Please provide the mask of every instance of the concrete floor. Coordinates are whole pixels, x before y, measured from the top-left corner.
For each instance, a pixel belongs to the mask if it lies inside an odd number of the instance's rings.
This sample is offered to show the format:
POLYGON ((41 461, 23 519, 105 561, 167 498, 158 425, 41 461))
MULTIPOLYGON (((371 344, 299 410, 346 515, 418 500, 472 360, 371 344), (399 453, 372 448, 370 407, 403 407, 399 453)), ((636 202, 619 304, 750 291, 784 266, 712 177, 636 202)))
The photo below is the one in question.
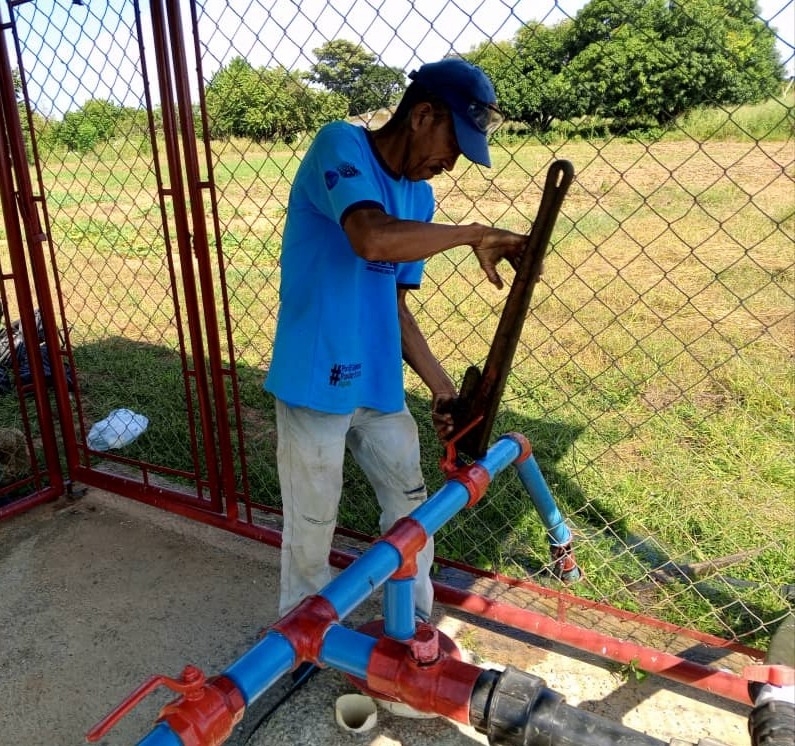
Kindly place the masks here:
MULTIPOLYGON (((278 556, 276 549, 110 494, 91 489, 78 500, 62 499, 0 524, 0 682, 0 746, 74 746, 84 742, 86 732, 134 689, 155 673, 177 678, 186 664, 195 664, 209 676, 220 673, 257 641, 260 630, 277 620, 278 556)), ((485 668, 510 664, 536 674, 573 704, 667 741, 676 736, 692 743, 709 736, 729 746, 747 746, 747 709, 650 676, 640 682, 617 674, 616 668, 586 655, 573 656, 548 641, 510 636, 440 607, 434 622, 485 668)), ((379 708, 377 726, 365 734, 346 733, 335 723, 334 706, 338 695, 357 691, 340 672, 323 669, 248 739, 248 746, 367 744, 377 746, 470 746, 488 741, 472 729, 441 718, 418 720, 399 717, 379 708)), ((98 742, 107 746, 137 743, 150 732, 162 706, 176 696, 161 686, 98 742)), ((370 599, 345 622, 353 627, 380 611, 377 599, 370 599)), ((284 685, 283 679, 249 712, 243 724, 248 728, 284 685)), ((243 746, 244 736, 238 731, 228 743, 243 746)))

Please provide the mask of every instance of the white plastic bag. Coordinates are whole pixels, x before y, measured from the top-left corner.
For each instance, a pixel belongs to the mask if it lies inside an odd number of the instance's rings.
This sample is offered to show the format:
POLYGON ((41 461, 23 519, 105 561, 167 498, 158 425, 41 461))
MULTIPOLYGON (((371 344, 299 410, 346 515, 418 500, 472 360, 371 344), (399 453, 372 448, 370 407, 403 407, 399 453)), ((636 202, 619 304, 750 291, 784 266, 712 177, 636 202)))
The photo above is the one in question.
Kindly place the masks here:
POLYGON ((127 409, 116 409, 111 411, 107 417, 93 425, 88 435, 88 444, 91 449, 99 451, 105 451, 123 447, 134 441, 137 437, 145 431, 148 426, 149 421, 147 417, 127 409))

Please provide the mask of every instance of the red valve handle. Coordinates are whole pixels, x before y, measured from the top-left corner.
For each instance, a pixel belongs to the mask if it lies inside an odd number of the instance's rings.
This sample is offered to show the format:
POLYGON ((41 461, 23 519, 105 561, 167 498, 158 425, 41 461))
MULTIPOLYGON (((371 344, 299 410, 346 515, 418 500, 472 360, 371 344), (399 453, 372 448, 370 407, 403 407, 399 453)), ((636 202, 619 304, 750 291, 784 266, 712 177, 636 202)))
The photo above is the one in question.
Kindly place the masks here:
POLYGON ((481 422, 485 416, 479 415, 463 428, 452 438, 445 443, 445 455, 440 460, 440 468, 444 474, 449 475, 455 472, 457 468, 456 462, 457 458, 457 451, 455 445, 458 441, 481 422))
POLYGON ((162 685, 177 693, 185 695, 189 699, 193 696, 201 696, 201 690, 206 680, 205 674, 196 666, 188 665, 183 671, 180 679, 175 679, 162 675, 154 675, 138 687, 102 720, 89 730, 86 736, 87 742, 94 742, 99 740, 150 693, 162 685))

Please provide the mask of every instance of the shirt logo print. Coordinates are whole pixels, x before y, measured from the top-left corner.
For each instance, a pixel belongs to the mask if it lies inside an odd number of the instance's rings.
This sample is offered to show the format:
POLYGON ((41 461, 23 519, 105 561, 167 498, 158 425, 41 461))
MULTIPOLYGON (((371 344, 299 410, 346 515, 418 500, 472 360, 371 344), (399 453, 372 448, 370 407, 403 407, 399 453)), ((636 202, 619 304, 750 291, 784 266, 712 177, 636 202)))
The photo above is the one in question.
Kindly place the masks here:
POLYGON ((337 168, 337 172, 344 178, 351 178, 360 175, 361 172, 352 164, 348 162, 342 162, 337 168))
POLYGON ((333 189, 338 182, 340 177, 337 171, 328 170, 324 174, 324 178, 327 189, 329 190, 333 189))
POLYGON ((355 379, 361 378, 362 374, 362 363, 357 362, 355 363, 335 363, 331 366, 329 374, 329 385, 334 387, 345 388, 350 387, 353 383, 355 379))

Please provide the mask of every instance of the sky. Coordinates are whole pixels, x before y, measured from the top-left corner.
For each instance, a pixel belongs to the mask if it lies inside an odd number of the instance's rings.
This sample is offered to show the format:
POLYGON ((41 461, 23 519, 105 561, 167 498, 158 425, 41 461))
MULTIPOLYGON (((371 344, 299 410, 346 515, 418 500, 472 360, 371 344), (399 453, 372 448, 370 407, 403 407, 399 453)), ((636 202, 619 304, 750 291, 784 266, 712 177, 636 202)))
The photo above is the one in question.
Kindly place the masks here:
MULTIPOLYGON (((208 77, 236 56, 244 56, 252 65, 306 70, 317 60, 311 51, 334 37, 361 43, 387 65, 410 71, 424 62, 438 59, 451 52, 465 52, 490 37, 496 40, 510 40, 525 21, 539 21, 549 26, 577 13, 587 0, 370 0, 303 0, 198 0, 200 33, 203 45, 203 73, 208 77)), ((90 99, 107 99, 129 106, 141 106, 142 98, 137 46, 134 41, 135 22, 131 0, 85 0, 77 7, 68 0, 36 0, 18 6, 20 35, 28 49, 24 62, 37 111, 59 117, 90 99), (46 80, 46 84, 37 88, 39 80, 46 80)), ((795 0, 758 0, 760 15, 777 31, 780 56, 791 76, 795 71, 795 0)), ((149 38, 149 3, 141 0, 144 38, 149 38)), ((153 52, 148 50, 149 64, 153 64, 153 52)))
MULTIPOLYGON (((335 0, 334 8, 324 0, 262 0, 265 6, 271 8, 271 16, 261 28, 276 43, 271 45, 273 61, 305 69, 316 60, 310 51, 327 39, 339 36, 362 43, 380 56, 383 63, 406 69, 426 61, 437 59, 452 51, 466 52, 486 38, 511 39, 524 22, 532 20, 551 25, 576 14, 586 0, 423 0, 335 0), (289 35, 284 35, 284 28, 289 28, 289 35)), ((762 0, 759 4, 761 16, 780 31, 782 58, 792 61, 795 32, 795 2, 791 0, 762 0)), ((244 25, 235 36, 235 47, 246 46, 248 34, 244 25)), ((207 9, 224 4, 219 0, 207 0, 207 9)))

